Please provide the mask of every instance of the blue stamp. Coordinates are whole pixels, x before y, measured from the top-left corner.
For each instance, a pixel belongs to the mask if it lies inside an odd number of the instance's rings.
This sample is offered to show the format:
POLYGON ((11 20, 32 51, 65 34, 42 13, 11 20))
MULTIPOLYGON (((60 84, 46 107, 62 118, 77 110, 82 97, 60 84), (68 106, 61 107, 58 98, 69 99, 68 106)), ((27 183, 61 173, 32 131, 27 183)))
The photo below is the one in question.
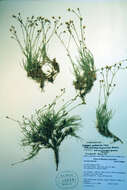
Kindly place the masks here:
POLYGON ((58 188, 59 187, 61 189, 71 189, 75 188, 78 184, 79 181, 78 176, 76 173, 77 172, 71 171, 61 171, 63 172, 59 172, 56 177, 55 181, 58 188))

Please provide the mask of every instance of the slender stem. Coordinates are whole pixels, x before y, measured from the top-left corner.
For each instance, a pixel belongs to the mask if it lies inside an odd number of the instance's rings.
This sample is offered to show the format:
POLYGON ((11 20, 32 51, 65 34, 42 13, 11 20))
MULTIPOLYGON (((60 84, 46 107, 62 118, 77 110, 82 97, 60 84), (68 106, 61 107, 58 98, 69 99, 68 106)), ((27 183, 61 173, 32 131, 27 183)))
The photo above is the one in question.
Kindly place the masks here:
MULTIPOLYGON (((71 63, 75 73, 76 71, 76 69, 73 61, 69 51, 68 46, 67 48, 64 42, 61 38, 60 35, 59 36, 57 32, 55 32, 56 35, 64 47, 67 52, 67 55, 70 60, 71 63)), ((70 35, 71 37, 71 34, 70 35)), ((69 39, 70 41, 70 38, 69 39)), ((70 42, 69 41, 69 43, 70 43, 70 42)))
POLYGON ((48 44, 48 43, 51 39, 54 34, 55 34, 56 28, 56 24, 54 24, 54 27, 49 37, 50 38, 48 38, 46 43, 48 44))
POLYGON ((54 153, 54 155, 56 166, 56 171, 58 171, 59 159, 59 148, 58 147, 54 147, 53 149, 54 153))
POLYGON ((74 23, 72 23, 73 29, 75 32, 77 38, 79 42, 80 45, 80 40, 76 29, 74 23))

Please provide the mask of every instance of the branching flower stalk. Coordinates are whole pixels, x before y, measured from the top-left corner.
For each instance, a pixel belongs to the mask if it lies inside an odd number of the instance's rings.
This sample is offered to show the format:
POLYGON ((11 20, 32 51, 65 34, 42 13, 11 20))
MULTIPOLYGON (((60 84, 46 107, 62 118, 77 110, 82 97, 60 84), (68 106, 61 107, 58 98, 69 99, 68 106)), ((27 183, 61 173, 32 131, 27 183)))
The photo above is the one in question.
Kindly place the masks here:
MULTIPOLYGON (((74 100, 73 98, 69 101, 63 104, 60 109, 56 110, 57 100, 62 96, 58 96, 53 102, 54 103, 45 106, 36 111, 36 113, 29 118, 24 116, 22 117, 22 121, 17 121, 21 128, 22 134, 23 132, 24 137, 21 142, 21 146, 25 147, 27 146, 31 148, 31 152, 29 153, 28 157, 17 163, 23 162, 27 160, 29 160, 36 156, 42 148, 51 149, 53 149, 56 166, 56 170, 58 170, 59 162, 59 151, 61 143, 68 137, 71 136, 76 138, 80 138, 76 133, 79 127, 80 123, 80 117, 75 115, 76 116, 70 116, 70 112, 68 109, 71 105, 74 100)), ((10 119, 12 118, 8 117, 6 118, 10 119)), ((62 90, 62 94, 64 93, 62 90)), ((72 107, 71 110, 73 109, 72 107)))
POLYGON ((72 20, 65 22, 65 27, 66 29, 61 31, 61 26, 63 26, 63 23, 61 23, 55 32, 60 41, 63 45, 66 50, 68 56, 73 68, 73 72, 75 77, 75 79, 73 82, 73 84, 75 88, 78 93, 78 95, 81 99, 83 104, 85 104, 85 97, 87 93, 91 90, 95 80, 96 80, 96 72, 94 63, 94 59, 92 54, 88 48, 86 47, 85 40, 85 30, 86 26, 83 25, 83 18, 78 7, 77 11, 74 10, 69 8, 68 11, 74 13, 79 22, 79 27, 80 31, 78 31, 77 27, 74 21, 72 20), (75 61, 72 57, 72 50, 70 47, 71 42, 74 42, 78 52, 77 60, 75 61), (65 43, 64 39, 66 38, 68 39, 68 43, 65 43))
POLYGON ((60 70, 59 65, 56 60, 56 58, 51 59, 48 54, 48 47, 51 40, 55 32, 58 22, 56 21, 51 22, 51 21, 46 18, 40 16, 35 18, 34 16, 30 17, 29 17, 24 21, 22 18, 20 13, 17 14, 19 15, 13 15, 12 17, 16 20, 19 25, 20 29, 20 33, 19 31, 17 32, 15 27, 12 25, 10 29, 11 34, 12 34, 11 38, 15 39, 17 42, 25 58, 23 61, 23 66, 27 73, 27 76, 31 78, 40 84, 40 88, 43 89, 46 81, 53 83, 56 77, 60 70))
MULTIPOLYGON (((113 114, 112 109, 109 109, 108 106, 108 101, 110 96, 116 85, 114 82, 115 77, 117 73, 120 69, 124 69, 127 68, 123 66, 122 62, 115 64, 111 66, 106 66, 105 68, 101 68, 100 71, 101 78, 100 83, 100 88, 99 97, 98 106, 96 110, 96 127, 98 131, 101 135, 106 137, 114 139, 113 140, 113 142, 119 141, 122 143, 124 142, 118 137, 112 133, 109 129, 109 123, 113 116, 113 114)), ((127 60, 123 60, 123 62, 125 61, 127 60)))

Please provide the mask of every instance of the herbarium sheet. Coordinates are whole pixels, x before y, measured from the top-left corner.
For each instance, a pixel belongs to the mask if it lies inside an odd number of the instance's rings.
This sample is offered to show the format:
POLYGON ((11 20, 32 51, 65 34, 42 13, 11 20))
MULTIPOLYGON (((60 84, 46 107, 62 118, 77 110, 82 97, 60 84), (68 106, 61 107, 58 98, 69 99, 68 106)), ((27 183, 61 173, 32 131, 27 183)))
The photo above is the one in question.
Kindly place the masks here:
POLYGON ((7 190, 58 190, 62 189, 87 190, 106 190, 110 188, 117 190, 127 188, 127 131, 126 127, 127 119, 126 115, 127 111, 126 103, 127 95, 126 81, 127 77, 127 1, 125 0, 65 0, 61 1, 55 0, 43 0, 9 1, 0 0, 0 84, 1 88, 0 99, 0 146, 1 150, 0 163, 0 189, 7 190))

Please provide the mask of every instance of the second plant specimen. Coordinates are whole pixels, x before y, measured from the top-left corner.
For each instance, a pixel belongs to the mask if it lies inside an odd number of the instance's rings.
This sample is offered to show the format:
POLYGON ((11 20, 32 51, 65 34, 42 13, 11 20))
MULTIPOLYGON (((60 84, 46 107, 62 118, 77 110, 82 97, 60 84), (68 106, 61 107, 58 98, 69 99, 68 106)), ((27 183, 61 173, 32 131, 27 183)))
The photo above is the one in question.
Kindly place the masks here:
POLYGON ((83 18, 81 15, 80 10, 78 7, 76 11, 74 9, 70 9, 69 7, 68 12, 69 12, 73 14, 76 17, 74 20, 71 19, 66 22, 65 23, 65 27, 62 22, 55 32, 58 38, 62 44, 64 46, 71 64, 72 64, 73 71, 75 79, 74 78, 73 83, 74 87, 78 93, 78 95, 81 99, 83 104, 86 104, 85 98, 86 96, 91 90, 94 84, 94 82, 96 79, 96 72, 93 55, 92 55, 91 51, 87 48, 85 41, 85 30, 86 26, 84 25, 83 24, 83 18), (71 43, 73 43, 75 48, 76 48, 77 52, 76 60, 73 58, 71 50, 72 48, 70 47, 71 43), (77 30, 76 21, 75 23, 76 18, 79 23, 79 27, 77 30), (68 42, 69 43, 65 44, 64 39, 67 38, 68 38, 68 42))

